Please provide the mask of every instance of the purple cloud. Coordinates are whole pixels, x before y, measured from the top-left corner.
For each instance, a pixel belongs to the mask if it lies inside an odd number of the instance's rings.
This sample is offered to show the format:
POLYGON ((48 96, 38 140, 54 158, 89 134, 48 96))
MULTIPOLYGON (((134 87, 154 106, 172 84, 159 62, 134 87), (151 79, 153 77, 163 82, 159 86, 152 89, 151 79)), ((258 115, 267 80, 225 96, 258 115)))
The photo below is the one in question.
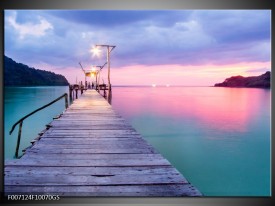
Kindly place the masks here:
POLYGON ((271 52, 270 45, 271 40, 270 31, 270 10, 223 10, 217 11, 213 10, 201 11, 182 10, 160 11, 62 11, 54 10, 50 11, 38 10, 24 11, 26 10, 14 11, 7 10, 5 14, 5 54, 17 61, 32 65, 42 62, 57 67, 68 67, 77 66, 80 60, 84 64, 100 64, 105 62, 105 56, 100 59, 92 58, 89 50, 93 44, 113 44, 117 46, 112 55, 112 65, 116 67, 138 64, 153 65, 165 64, 196 65, 211 63, 212 64, 221 64, 256 61, 262 62, 270 61, 271 52), (31 30, 36 25, 37 31, 31 30))

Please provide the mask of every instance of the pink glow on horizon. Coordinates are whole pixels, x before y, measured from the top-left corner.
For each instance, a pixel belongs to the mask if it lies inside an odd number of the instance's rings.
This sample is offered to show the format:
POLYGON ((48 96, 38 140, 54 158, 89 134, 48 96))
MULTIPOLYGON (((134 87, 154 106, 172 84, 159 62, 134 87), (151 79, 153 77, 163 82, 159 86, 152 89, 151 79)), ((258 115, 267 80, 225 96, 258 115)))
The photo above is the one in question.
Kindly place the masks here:
MULTIPOLYGON (((173 65, 161 65, 149 66, 141 65, 127 66, 119 68, 113 68, 111 65, 111 83, 114 85, 150 85, 154 84, 159 85, 168 85, 201 86, 211 86, 219 82, 223 82, 226 78, 237 75, 248 76, 253 76, 262 74, 264 72, 249 72, 249 70, 260 68, 270 70, 271 66, 271 62, 250 62, 248 63, 243 63, 223 65, 200 65, 196 66, 190 65, 191 66, 173 65)), ((40 65, 35 65, 35 68, 43 69, 64 75, 71 84, 76 83, 76 78, 78 82, 82 81, 84 82, 85 77, 83 72, 79 66, 67 68, 54 68, 50 65, 42 64, 40 65)), ((104 67, 101 73, 100 81, 104 80, 107 84, 107 67, 104 67)), ((87 78, 87 81, 95 81, 95 78, 87 78)))
MULTIPOLYGON (((216 93, 213 97, 213 90, 209 90, 208 88, 196 88, 198 89, 193 88, 191 90, 180 88, 177 91, 175 87, 173 90, 174 94, 171 93, 169 88, 152 88, 148 92, 148 88, 137 88, 134 92, 134 96, 129 95, 126 88, 118 88, 119 92, 114 89, 115 94, 115 98, 112 102, 113 107, 123 108, 123 116, 139 115, 144 114, 149 114, 153 113, 154 115, 173 118, 176 122, 182 117, 196 120, 211 126, 214 130, 218 130, 226 132, 236 131, 241 132, 247 131, 249 121, 252 117, 260 109, 260 101, 264 98, 271 98, 263 95, 269 95, 258 91, 258 89, 253 89, 248 93, 245 89, 227 88, 216 88, 216 93), (169 92, 169 99, 167 99, 167 95, 169 92)), ((135 88, 131 88, 132 91, 135 88)))

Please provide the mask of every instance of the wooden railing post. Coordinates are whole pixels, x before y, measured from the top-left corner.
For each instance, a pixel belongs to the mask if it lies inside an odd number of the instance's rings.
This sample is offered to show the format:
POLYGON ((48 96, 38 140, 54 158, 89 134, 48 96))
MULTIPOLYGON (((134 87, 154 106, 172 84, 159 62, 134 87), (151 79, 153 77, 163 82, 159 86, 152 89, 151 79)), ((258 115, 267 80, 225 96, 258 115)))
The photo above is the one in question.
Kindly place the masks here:
POLYGON ((73 89, 72 85, 69 85, 69 90, 70 100, 72 100, 72 95, 73 97, 72 92, 73 94, 73 89))
POLYGON ((22 129, 23 121, 21 121, 19 127, 18 134, 17 143, 16 147, 15 158, 18 158, 18 153, 20 144, 22 129))
POLYGON ((76 93, 76 99, 78 99, 78 89, 75 89, 76 93))
POLYGON ((65 97, 65 106, 67 110, 68 107, 68 96, 66 92, 65 97))

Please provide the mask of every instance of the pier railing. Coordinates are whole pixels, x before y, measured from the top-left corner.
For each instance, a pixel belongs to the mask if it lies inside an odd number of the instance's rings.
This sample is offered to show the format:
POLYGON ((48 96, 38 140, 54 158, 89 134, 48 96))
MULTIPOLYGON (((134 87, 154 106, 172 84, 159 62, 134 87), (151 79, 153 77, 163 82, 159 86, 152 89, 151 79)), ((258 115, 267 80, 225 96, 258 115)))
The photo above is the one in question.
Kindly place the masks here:
POLYGON ((9 133, 11 135, 17 125, 19 124, 19 126, 17 142, 15 154, 15 158, 18 158, 18 152, 20 144, 22 130, 23 122, 25 119, 37 112, 49 106, 63 98, 65 98, 65 104, 66 110, 68 107, 68 94, 66 93, 51 102, 39 108, 34 111, 23 117, 14 124, 11 129, 9 133))

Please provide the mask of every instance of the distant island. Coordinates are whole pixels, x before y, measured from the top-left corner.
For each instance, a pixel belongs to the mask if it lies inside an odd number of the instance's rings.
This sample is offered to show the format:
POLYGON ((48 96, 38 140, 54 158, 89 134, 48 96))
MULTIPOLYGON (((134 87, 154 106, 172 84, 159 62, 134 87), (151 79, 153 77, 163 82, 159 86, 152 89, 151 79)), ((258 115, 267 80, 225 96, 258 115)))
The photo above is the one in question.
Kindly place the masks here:
POLYGON ((29 66, 19 63, 16 62, 10 58, 6 56, 4 56, 4 85, 7 86, 64 86, 69 85, 69 84, 66 78, 62 75, 53 73, 48 71, 31 68, 29 66))
POLYGON ((238 76, 233 76, 229 78, 225 79, 225 81, 221 83, 217 83, 213 86, 218 87, 241 87, 260 88, 270 88, 270 76, 271 72, 269 71, 267 71, 267 72, 259 76, 252 76, 248 77, 238 76))

